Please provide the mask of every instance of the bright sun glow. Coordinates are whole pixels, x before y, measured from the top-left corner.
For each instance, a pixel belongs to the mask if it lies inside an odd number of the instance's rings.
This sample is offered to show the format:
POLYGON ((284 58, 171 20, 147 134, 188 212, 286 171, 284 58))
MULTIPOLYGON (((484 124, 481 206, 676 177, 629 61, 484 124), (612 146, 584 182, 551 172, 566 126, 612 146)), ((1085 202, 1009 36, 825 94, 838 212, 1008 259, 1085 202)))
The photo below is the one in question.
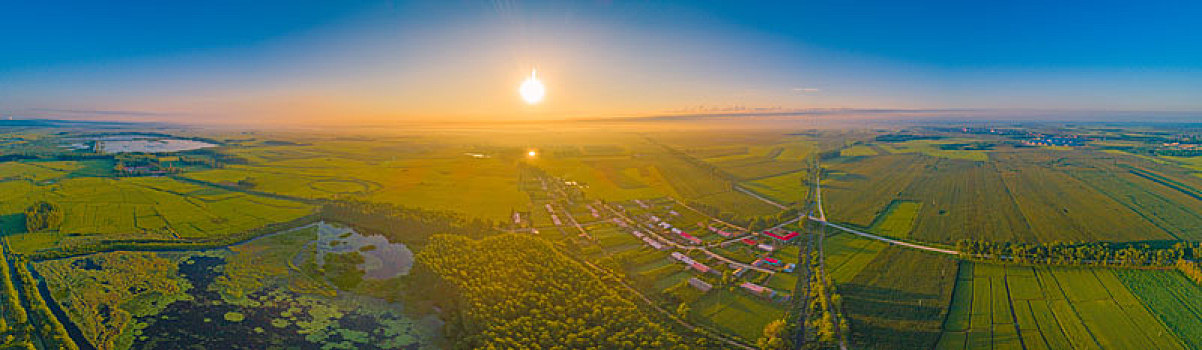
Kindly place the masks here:
MULTIPOLYGON (((531 76, 522 83, 519 90, 521 97, 529 104, 536 104, 542 100, 545 94, 545 87, 538 79, 536 76, 536 70, 532 70, 531 76)), ((533 150, 529 156, 534 156, 533 150)))
POLYGON ((537 152, 533 150, 531 150, 527 152, 528 157, 535 157, 537 154, 537 152))

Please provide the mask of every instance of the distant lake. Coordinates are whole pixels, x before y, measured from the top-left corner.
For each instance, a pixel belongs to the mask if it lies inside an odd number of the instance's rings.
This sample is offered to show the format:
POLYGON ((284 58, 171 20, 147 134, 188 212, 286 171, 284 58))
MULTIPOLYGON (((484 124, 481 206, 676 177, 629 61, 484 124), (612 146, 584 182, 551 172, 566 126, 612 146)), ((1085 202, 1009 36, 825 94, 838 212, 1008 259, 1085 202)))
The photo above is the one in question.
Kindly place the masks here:
POLYGON ((193 140, 175 139, 133 139, 131 140, 98 140, 99 147, 99 151, 106 153, 124 153, 133 152, 156 153, 163 153, 185 151, 218 146, 211 143, 193 140))

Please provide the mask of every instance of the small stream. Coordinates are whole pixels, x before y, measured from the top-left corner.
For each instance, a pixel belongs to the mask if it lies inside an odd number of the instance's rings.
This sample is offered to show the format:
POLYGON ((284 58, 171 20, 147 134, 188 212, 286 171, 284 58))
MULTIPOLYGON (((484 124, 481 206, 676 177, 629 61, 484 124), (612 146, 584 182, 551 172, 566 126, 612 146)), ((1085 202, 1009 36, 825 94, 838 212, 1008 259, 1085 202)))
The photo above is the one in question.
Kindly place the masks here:
POLYGON ((55 301, 44 279, 38 273, 31 262, 26 266, 37 282, 37 288, 42 297, 54 315, 64 326, 72 340, 76 343, 81 350, 94 350, 96 349, 84 336, 76 324, 72 321, 61 307, 59 303, 55 301))

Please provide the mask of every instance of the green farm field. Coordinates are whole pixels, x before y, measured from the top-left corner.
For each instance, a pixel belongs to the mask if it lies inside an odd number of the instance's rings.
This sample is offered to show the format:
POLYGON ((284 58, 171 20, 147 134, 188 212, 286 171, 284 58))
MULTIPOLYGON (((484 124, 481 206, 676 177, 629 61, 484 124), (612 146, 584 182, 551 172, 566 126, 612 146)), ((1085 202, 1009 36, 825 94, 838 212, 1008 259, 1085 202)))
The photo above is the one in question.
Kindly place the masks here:
POLYGON ((964 238, 999 241, 1051 242, 1058 241, 1158 241, 1196 238, 1202 230, 1202 199, 1197 190, 1202 184, 1186 170, 1136 158, 1097 152, 1024 149, 990 151, 990 159, 983 161, 938 158, 919 154, 899 154, 864 157, 840 158, 824 163, 823 194, 825 208, 831 220, 869 228, 879 218, 886 218, 894 201, 919 203, 921 207, 908 237, 923 241, 951 243, 964 238))
POLYGON ((276 223, 289 221, 313 213, 316 208, 312 205, 195 185, 163 177, 113 178, 73 177, 39 185, 20 180, 0 182, 0 187, 6 188, 0 201, 0 218, 4 218, 4 228, 15 251, 30 252, 54 247, 88 243, 100 239, 150 239, 161 240, 218 238, 276 223), (62 208, 65 218, 57 230, 50 232, 25 232, 24 224, 19 215, 26 207, 39 200, 51 202, 62 208))
POLYGON ((877 218, 869 228, 870 232, 879 233, 888 237, 901 238, 907 238, 912 230, 914 222, 918 216, 922 207, 921 202, 905 201, 895 201, 889 205, 888 209, 877 218))
MULTIPOLYGON (((1020 348, 1035 349, 1123 349, 1134 348, 1185 349, 1182 336, 1193 335, 1177 333, 1167 327, 1141 299, 1158 297, 1141 290, 1130 289, 1122 280, 1141 278, 1158 278, 1163 271, 1116 270, 1095 268, 1006 266, 993 264, 964 262, 956 282, 955 293, 938 349, 1020 348)), ((1170 296, 1160 308, 1183 303, 1170 296)), ((1197 287, 1183 290, 1187 293, 1197 293, 1197 287)))
POLYGON ((847 282, 838 282, 840 273, 838 269, 832 273, 844 298, 845 312, 850 321, 851 331, 849 346, 878 349, 901 349, 928 348, 934 346, 940 335, 942 322, 946 315, 957 273, 956 261, 947 257, 891 246, 883 249, 866 265, 847 282))

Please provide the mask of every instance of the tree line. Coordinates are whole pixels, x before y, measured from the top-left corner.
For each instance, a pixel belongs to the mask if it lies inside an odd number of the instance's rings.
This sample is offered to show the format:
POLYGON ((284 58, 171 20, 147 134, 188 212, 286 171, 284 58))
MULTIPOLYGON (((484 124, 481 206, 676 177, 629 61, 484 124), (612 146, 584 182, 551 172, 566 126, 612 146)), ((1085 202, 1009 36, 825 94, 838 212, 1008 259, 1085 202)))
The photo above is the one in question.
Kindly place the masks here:
POLYGON ((1174 267, 1179 260, 1196 261, 1202 257, 1202 243, 1190 242, 1178 242, 1168 247, 1157 248, 1147 244, 1096 242, 1081 243, 1067 242, 1033 243, 1009 242, 998 242, 964 239, 956 243, 956 248, 962 256, 972 259, 1004 261, 1008 262, 1062 265, 1150 266, 1161 267, 1174 267))
POLYGON ((3 314, 0 318, 0 334, 7 349, 56 349, 79 350, 78 346, 70 337, 65 327, 53 313, 37 288, 37 281, 27 267, 28 261, 21 257, 6 254, 0 248, 0 288, 3 295, 0 298, 0 308, 3 314))
POLYGON ((409 244, 424 244, 430 236, 441 233, 454 234, 475 238, 480 238, 497 233, 498 223, 494 221, 472 218, 450 211, 437 211, 403 206, 394 204, 359 201, 329 201, 322 205, 320 215, 323 220, 334 221, 349 225, 366 234, 381 234, 393 242, 409 244))

